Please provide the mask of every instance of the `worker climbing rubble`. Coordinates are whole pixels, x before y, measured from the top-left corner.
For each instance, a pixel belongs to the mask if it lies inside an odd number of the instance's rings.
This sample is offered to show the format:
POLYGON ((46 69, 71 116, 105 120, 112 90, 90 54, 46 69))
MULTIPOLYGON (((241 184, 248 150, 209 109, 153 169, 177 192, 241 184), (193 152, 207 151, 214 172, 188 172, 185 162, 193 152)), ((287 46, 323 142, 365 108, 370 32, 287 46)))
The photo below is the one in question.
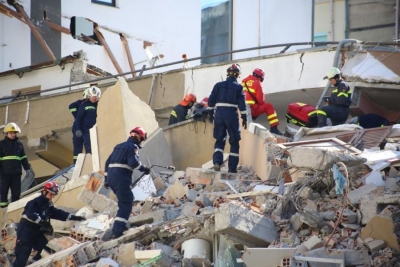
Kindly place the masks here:
POLYGON ((55 182, 47 182, 43 187, 40 196, 37 197, 31 200, 26 204, 19 224, 17 228, 17 239, 15 249, 15 256, 16 258, 13 267, 22 267, 26 266, 29 257, 32 249, 35 249, 36 254, 32 259, 33 262, 41 259, 41 253, 48 242, 45 236, 45 234, 53 235, 53 229, 50 223, 50 219, 54 219, 64 221, 68 220, 77 221, 82 221, 86 219, 81 216, 76 216, 60 209, 54 207, 52 200, 54 196, 58 194, 59 188, 55 182))
POLYGON ((113 225, 112 230, 108 230, 103 237, 104 241, 122 236, 123 232, 128 229, 127 225, 129 216, 131 212, 134 199, 134 197, 130 187, 132 183, 132 172, 136 169, 146 174, 150 174, 150 169, 144 165, 139 160, 139 154, 140 144, 147 139, 147 132, 141 127, 136 127, 130 131, 130 135, 127 141, 117 145, 105 163, 105 170, 107 174, 106 179, 107 187, 109 186, 116 195, 118 199, 118 210, 113 225))
POLYGON ((247 130, 247 116, 244 92, 243 91, 243 87, 236 81, 241 72, 240 64, 232 64, 227 70, 227 77, 226 81, 216 83, 209 97, 208 104, 210 111, 210 123, 214 123, 214 130, 213 135, 216 140, 214 148, 213 161, 215 171, 219 171, 223 162, 223 153, 227 136, 229 134, 230 151, 228 164, 229 172, 236 173, 239 160, 239 142, 241 138, 239 123, 238 113, 237 109, 239 108, 241 115, 243 128, 247 130))
POLYGON ((251 75, 242 80, 242 84, 245 94, 246 98, 246 102, 250 107, 251 111, 251 115, 254 120, 262 114, 266 114, 268 121, 270 125, 270 131, 275 134, 283 135, 278 128, 279 122, 277 114, 272 104, 264 101, 264 95, 261 83, 264 81, 265 75, 264 71, 260 68, 256 68, 251 75))

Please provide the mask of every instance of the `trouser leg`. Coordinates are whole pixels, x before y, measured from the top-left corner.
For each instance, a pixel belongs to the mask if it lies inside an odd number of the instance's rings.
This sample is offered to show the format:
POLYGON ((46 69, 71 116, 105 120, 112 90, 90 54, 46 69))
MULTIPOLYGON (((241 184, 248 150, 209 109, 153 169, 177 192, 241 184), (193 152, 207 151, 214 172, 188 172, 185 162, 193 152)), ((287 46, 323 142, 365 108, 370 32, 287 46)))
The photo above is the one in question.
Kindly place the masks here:
POLYGON ((16 258, 14 262, 13 267, 25 267, 30 255, 32 248, 32 244, 25 242, 22 243, 17 241, 16 243, 15 250, 15 254, 16 258))
POLYGON ((87 132, 83 132, 82 134, 83 142, 85 148, 85 152, 88 154, 91 154, 91 145, 90 134, 88 130, 87 132))
POLYGON ((239 142, 241 139, 239 123, 239 121, 235 112, 232 116, 226 119, 227 131, 229 135, 230 150, 228 162, 228 167, 229 171, 236 171, 238 163, 239 163, 239 142))
MULTIPOLYGON (((112 231, 114 235, 118 237, 121 236, 126 229, 129 217, 131 213, 132 209, 133 201, 134 199, 133 194, 130 188, 130 184, 125 181, 115 181, 115 179, 111 179, 111 182, 109 176, 109 185, 116 195, 118 199, 118 210, 114 222, 112 231)), ((116 178, 121 178, 120 176, 116 178)))
POLYGON ((0 208, 4 208, 8 206, 9 202, 8 201, 8 194, 11 184, 10 178, 12 178, 8 175, 4 175, 3 173, 0 178, 0 208))
POLYGON ((220 164, 220 166, 223 162, 223 153, 225 145, 227 134, 227 130, 224 122, 219 118, 218 119, 216 118, 214 122, 214 127, 213 136, 216 140, 214 147, 213 162, 213 164, 220 164))
POLYGON ((21 192, 21 176, 19 175, 12 175, 11 178, 11 202, 15 202, 15 201, 19 200, 21 192))
POLYGON ((78 154, 82 153, 83 149, 83 143, 84 145, 83 139, 82 137, 78 137, 75 135, 75 131, 73 128, 72 132, 73 136, 72 138, 73 144, 73 160, 75 165, 78 155, 78 154))

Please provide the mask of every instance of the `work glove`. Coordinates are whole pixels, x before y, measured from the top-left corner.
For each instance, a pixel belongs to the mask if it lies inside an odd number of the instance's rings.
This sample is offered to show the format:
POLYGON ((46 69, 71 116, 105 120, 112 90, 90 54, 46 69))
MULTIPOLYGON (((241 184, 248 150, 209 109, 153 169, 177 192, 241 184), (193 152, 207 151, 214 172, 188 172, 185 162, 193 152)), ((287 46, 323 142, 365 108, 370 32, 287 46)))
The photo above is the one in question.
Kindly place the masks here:
POLYGON ((244 129, 247 129, 247 115, 246 114, 242 114, 241 116, 242 120, 242 125, 244 129))
POLYGON ((143 167, 145 168, 143 172, 145 175, 151 174, 150 173, 150 168, 149 168, 145 166, 143 167))
POLYGON ((24 172, 26 172, 26 176, 27 175, 30 177, 34 178, 35 176, 35 174, 32 169, 28 169, 24 172))
POLYGON ((82 138, 82 131, 81 130, 77 130, 75 133, 76 137, 80 138, 81 136, 82 138))
POLYGON ((325 102, 329 102, 329 98, 331 98, 329 96, 325 96, 324 98, 323 96, 323 101, 325 102))
POLYGON ((40 231, 41 231, 46 234, 52 235, 54 231, 52 225, 51 226, 50 222, 46 221, 40 221, 39 223, 40 227, 40 231))
POLYGON ((210 124, 213 124, 214 120, 214 110, 209 110, 209 120, 210 124))
POLYGON ((86 218, 82 216, 71 215, 70 218, 70 220, 77 221, 82 221, 86 220, 86 218))

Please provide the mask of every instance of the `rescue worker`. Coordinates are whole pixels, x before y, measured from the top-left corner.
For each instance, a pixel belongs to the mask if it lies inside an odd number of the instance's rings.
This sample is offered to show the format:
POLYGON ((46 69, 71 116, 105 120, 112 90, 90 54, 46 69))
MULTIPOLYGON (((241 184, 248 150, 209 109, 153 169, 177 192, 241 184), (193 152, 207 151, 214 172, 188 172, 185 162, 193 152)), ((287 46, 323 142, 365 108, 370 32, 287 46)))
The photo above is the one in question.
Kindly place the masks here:
POLYGON ((122 236, 123 232, 128 229, 127 225, 129 216, 131 212, 134 199, 132 191, 131 192, 132 176, 133 170, 137 169, 145 174, 149 174, 151 170, 139 161, 139 154, 140 144, 147 139, 147 132, 141 127, 136 127, 130 131, 130 135, 126 142, 121 143, 116 146, 111 154, 108 158, 105 164, 106 177, 105 186, 110 188, 116 195, 118 199, 118 210, 113 225, 112 230, 105 233, 102 239, 105 241, 122 236))
POLYGON ((227 77, 226 81, 216 83, 209 97, 208 104, 210 111, 209 117, 210 123, 214 123, 214 128, 213 135, 216 140, 214 148, 213 161, 215 171, 220 171, 220 167, 223 162, 223 153, 227 136, 229 133, 230 152, 228 162, 228 171, 232 173, 236 173, 239 160, 239 141, 241 140, 238 113, 237 109, 239 108, 241 115, 243 128, 247 130, 247 117, 245 99, 243 88, 237 81, 239 75, 241 70, 239 64, 232 64, 227 70, 227 77))
POLYGON ((186 120, 189 119, 188 114, 189 109, 191 109, 196 101, 196 97, 194 94, 188 93, 190 94, 186 94, 183 100, 181 100, 179 104, 175 106, 171 112, 168 126, 169 125, 175 124, 186 120))
POLYGON ((75 165, 77 158, 77 157, 79 153, 82 153, 83 149, 83 140, 82 136, 78 138, 75 134, 76 130, 75 120, 77 115, 78 109, 83 102, 87 99, 88 93, 88 89, 87 89, 83 91, 83 98, 76 101, 75 101, 69 105, 69 109, 74 118, 74 122, 72 128, 72 132, 73 138, 72 136, 73 146, 73 161, 75 165))
POLYGON ((371 114, 362 115, 354 117, 349 120, 349 124, 356 124, 366 129, 371 128, 382 127, 387 126, 389 125, 389 121, 385 118, 377 114, 375 114, 371 113, 371 114))
POLYGON ((18 140, 17 133, 22 132, 16 123, 11 122, 6 125, 3 131, 5 138, 0 141, 0 208, 4 208, 9 205, 8 198, 8 193, 11 188, 11 202, 19 200, 21 192, 21 184, 22 166, 29 177, 34 177, 35 175, 29 163, 22 143, 18 140))
POLYGON ((206 122, 206 119, 209 114, 208 105, 208 97, 204 97, 201 102, 194 105, 193 112, 190 118, 191 118, 196 121, 201 121, 206 122))
POLYGON ((50 219, 54 219, 64 221, 68 220, 79 221, 87 220, 84 217, 76 216, 55 207, 52 202, 53 197, 58 194, 59 190, 58 185, 54 182, 46 182, 42 189, 41 195, 31 200, 26 204, 19 224, 17 228, 17 239, 15 249, 15 254, 16 258, 13 267, 22 267, 26 265, 32 249, 36 249, 37 253, 32 259, 34 261, 40 260, 41 258, 40 254, 48 242, 44 234, 48 234, 52 235, 53 229, 50 223, 50 219))
POLYGON ((264 71, 260 68, 256 68, 251 75, 242 80, 243 89, 245 93, 246 99, 246 104, 250 105, 251 111, 251 115, 254 120, 262 114, 266 114, 268 121, 270 125, 270 132, 279 135, 284 135, 278 130, 279 121, 274 106, 270 103, 264 101, 264 95, 261 84, 264 80, 265 75, 264 71))
POLYGON ((88 89, 87 96, 87 100, 81 103, 78 109, 75 121, 75 125, 76 129, 75 134, 76 137, 82 137, 86 153, 91 154, 91 150, 90 135, 89 130, 96 124, 97 112, 97 108, 98 102, 101 96, 101 92, 99 88, 95 86, 93 86, 88 89))
POLYGON ((333 126, 343 124, 345 123, 348 117, 350 112, 349 107, 351 104, 351 94, 349 85, 342 80, 340 75, 341 73, 338 68, 332 67, 328 72, 324 79, 329 79, 330 84, 335 87, 330 96, 323 99, 329 104, 317 110, 318 122, 318 127, 322 127, 327 126, 327 117, 331 120, 333 126))

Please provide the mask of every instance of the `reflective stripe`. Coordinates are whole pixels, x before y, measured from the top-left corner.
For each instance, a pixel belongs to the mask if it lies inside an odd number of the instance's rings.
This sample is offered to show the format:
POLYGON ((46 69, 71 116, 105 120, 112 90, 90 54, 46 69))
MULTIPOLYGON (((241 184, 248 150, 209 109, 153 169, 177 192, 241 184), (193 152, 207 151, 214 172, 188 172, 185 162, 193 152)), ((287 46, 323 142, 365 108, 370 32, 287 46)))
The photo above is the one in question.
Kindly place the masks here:
POLYGON ((77 159, 79 157, 77 156, 73 156, 73 159, 77 159))
POLYGON ((277 119, 273 119, 275 120, 270 120, 269 123, 270 124, 278 123, 280 121, 277 119))
POLYGON ((0 158, 0 160, 21 160, 27 157, 26 156, 26 155, 22 157, 14 156, 8 156, 0 158))
POLYGON ((139 161, 139 165, 134 169, 136 170, 140 169, 140 168, 142 165, 139 161))
POLYGON ((223 150, 222 149, 216 148, 214 152, 219 152, 223 153, 223 150))
POLYGON ((34 223, 38 224, 41 220, 41 219, 38 215, 38 218, 34 221, 30 219, 24 214, 23 213, 22 218, 23 218, 33 223, 34 223))
POLYGON ((217 102, 216 107, 233 107, 237 108, 238 106, 238 105, 226 103, 218 103, 217 102))
POLYGON ((130 222, 126 219, 119 217, 115 217, 114 221, 120 221, 126 223, 130 222))
POLYGON ((243 114, 247 114, 247 113, 246 109, 245 111, 242 111, 239 113, 243 114))
POLYGON ((332 93, 337 93, 338 91, 337 87, 336 89, 333 90, 332 93))
POLYGON ((108 167, 111 168, 117 167, 118 168, 123 168, 133 171, 133 167, 132 169, 129 165, 125 164, 113 163, 111 165, 110 163, 108 167))
POLYGON ((177 118, 177 116, 176 111, 172 110, 171 113, 172 116, 176 118, 177 118))
POLYGON ((310 116, 317 113, 316 109, 315 111, 313 111, 309 113, 308 112, 308 116, 310 116))
POLYGON ((5 207, 9 205, 9 202, 0 202, 0 207, 5 207))
POLYGON ((306 104, 298 102, 296 104, 300 106, 304 106, 308 104, 306 104))
POLYGON ((214 107, 208 107, 208 109, 213 110, 216 108, 214 107))
POLYGON ((229 156, 232 156, 239 157, 239 154, 237 153, 229 153, 229 156))
POLYGON ((340 93, 336 96, 339 97, 343 95, 343 96, 348 97, 348 94, 343 92, 340 93))
POLYGON ((247 88, 244 88, 244 91, 251 91, 249 92, 254 93, 257 91, 255 89, 249 88, 245 87, 247 88))
POLYGON ((246 100, 245 103, 248 104, 255 104, 255 101, 253 100, 246 100))
POLYGON ((96 107, 91 106, 87 106, 86 105, 85 110, 96 109, 96 107))
POLYGON ((277 117, 276 111, 274 114, 267 116, 268 120, 272 118, 277 117))
POLYGON ((305 124, 303 124, 303 123, 292 118, 292 119, 289 120, 294 124, 298 124, 302 126, 305 126, 305 124))
POLYGON ((317 114, 319 115, 323 115, 326 116, 327 115, 326 112, 325 112, 321 110, 317 110, 317 114))
POLYGON ((70 109, 71 114, 72 112, 76 112, 77 110, 77 108, 74 108, 70 109))

